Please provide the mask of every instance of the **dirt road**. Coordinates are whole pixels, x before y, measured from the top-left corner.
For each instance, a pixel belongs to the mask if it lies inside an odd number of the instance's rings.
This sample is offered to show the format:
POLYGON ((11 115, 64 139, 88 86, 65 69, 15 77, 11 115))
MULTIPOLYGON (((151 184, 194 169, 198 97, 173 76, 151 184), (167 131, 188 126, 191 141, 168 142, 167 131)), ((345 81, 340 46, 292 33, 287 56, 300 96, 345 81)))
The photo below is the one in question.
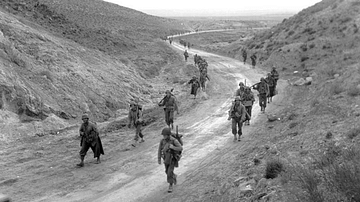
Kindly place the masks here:
MULTIPOLYGON (((146 129, 146 142, 133 149, 126 147, 125 136, 129 137, 129 133, 133 134, 133 131, 128 131, 104 134, 103 139, 106 154, 103 158, 102 164, 95 165, 91 159, 91 152, 87 157, 85 167, 80 169, 74 168, 78 151, 77 128, 60 135, 51 137, 35 137, 22 140, 24 144, 19 147, 7 148, 6 154, 27 153, 34 157, 14 159, 9 159, 3 163, 6 173, 12 173, 12 177, 1 182, 0 186, 9 186, 4 189, 13 194, 18 201, 63 201, 96 201, 100 202, 123 201, 161 201, 164 197, 168 196, 166 178, 163 165, 157 165, 157 152, 158 144, 161 138, 160 132, 166 123, 160 123, 146 129), (73 147, 69 147, 68 141, 76 142, 73 147)), ((184 153, 179 166, 175 171, 178 175, 178 184, 175 188, 175 193, 181 193, 181 184, 189 180, 189 175, 205 161, 210 161, 218 155, 217 151, 225 147, 244 144, 240 142, 233 142, 233 137, 231 133, 231 123, 227 119, 229 109, 239 82, 246 80, 248 85, 258 82, 260 77, 265 74, 261 70, 253 69, 239 61, 232 59, 191 49, 188 64, 193 63, 193 54, 198 54, 209 62, 208 73, 211 80, 208 82, 206 92, 201 92, 195 100, 187 96, 182 96, 180 102, 180 114, 176 115, 175 124, 179 126, 179 132, 184 135, 184 153)), ((252 125, 244 127, 244 140, 246 141, 247 135, 256 125, 256 120, 260 111, 257 103, 254 103, 252 125)), ((179 44, 173 43, 174 48, 178 50, 180 55, 184 51, 179 44)), ((180 202, 186 199, 179 199, 180 202)))
MULTIPOLYGON (((195 50, 190 50, 191 54, 198 54, 207 60, 209 64, 209 73, 211 81, 207 85, 206 93, 200 93, 200 100, 188 100, 182 102, 200 102, 191 110, 186 112, 182 112, 175 121, 184 135, 184 154, 179 167, 176 171, 179 177, 178 182, 180 185, 185 179, 185 175, 193 169, 217 149, 225 146, 228 144, 242 144, 232 142, 233 138, 230 128, 230 123, 227 119, 227 113, 229 108, 239 81, 247 80, 248 85, 258 81, 261 76, 259 71, 250 69, 239 61, 195 50)), ((96 187, 91 188, 86 191, 80 191, 63 197, 58 201, 97 201, 101 202, 105 201, 109 202, 114 201, 149 201, 148 197, 160 190, 161 193, 166 192, 167 185, 163 166, 157 165, 157 144, 151 145, 139 154, 145 156, 152 164, 144 173, 142 169, 123 172, 116 172, 107 180, 101 180, 102 187, 106 187, 106 190, 99 191, 96 187), (95 193, 91 193, 96 190, 100 192, 95 193)), ((254 111, 254 118, 255 120, 259 112, 259 107, 255 104, 254 111)), ((142 158, 138 158, 138 160, 132 163, 141 165, 142 158)), ((175 43, 174 47, 182 50, 180 45, 175 43)), ((245 128, 245 134, 249 131, 245 128)))

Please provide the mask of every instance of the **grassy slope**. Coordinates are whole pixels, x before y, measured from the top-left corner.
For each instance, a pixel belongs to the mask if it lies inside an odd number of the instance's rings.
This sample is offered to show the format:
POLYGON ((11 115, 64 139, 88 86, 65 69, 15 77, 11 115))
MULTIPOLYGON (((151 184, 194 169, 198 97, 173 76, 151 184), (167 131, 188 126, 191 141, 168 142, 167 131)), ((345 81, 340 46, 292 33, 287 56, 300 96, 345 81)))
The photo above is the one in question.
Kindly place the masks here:
POLYGON ((101 1, 92 0, 86 1, 53 1, 5 0, 0 2, 4 15, 8 12, 16 16, 8 15, 9 20, 1 22, 1 30, 7 43, 2 46, 5 53, 2 61, 7 70, 13 72, 13 80, 4 82, 24 81, 24 88, 6 89, 12 94, 6 97, 5 102, 11 102, 18 99, 25 105, 25 110, 20 108, 14 103, 7 103, 8 109, 16 113, 24 113, 28 116, 39 118, 52 112, 63 118, 73 118, 84 111, 90 110, 99 121, 114 115, 116 110, 126 108, 129 99, 141 95, 143 101, 150 104, 158 98, 150 95, 154 93, 158 94, 159 89, 155 89, 151 84, 151 80, 162 74, 164 68, 168 68, 171 63, 182 65, 178 56, 159 39, 163 36, 183 29, 177 21, 147 15, 137 11, 101 1), (19 21, 19 25, 14 24, 16 17, 19 21), (31 97, 25 92, 29 92, 31 97))
MULTIPOLYGON (((260 147, 250 149, 246 156, 239 159, 240 163, 233 163, 223 162, 222 167, 228 167, 228 172, 237 175, 242 175, 255 180, 254 191, 250 193, 239 192, 239 187, 230 188, 223 194, 231 198, 241 198, 248 201, 359 201, 359 179, 357 174, 360 170, 359 154, 360 134, 359 122, 360 118, 360 71, 359 67, 360 45, 360 34, 358 30, 360 23, 360 2, 353 0, 325 0, 304 10, 270 29, 256 35, 250 40, 244 41, 236 41, 226 46, 220 46, 218 51, 240 59, 239 47, 244 46, 248 47, 250 53, 256 52, 260 61, 259 67, 270 71, 272 65, 277 66, 282 79, 292 79, 301 77, 312 76, 314 81, 308 86, 288 86, 284 91, 286 98, 276 105, 275 113, 282 121, 268 122, 264 119, 264 127, 260 127, 251 135, 259 138, 258 143, 260 147), (276 180, 260 180, 265 174, 266 165, 279 160, 285 167, 285 171, 276 180), (261 160, 260 166, 248 163, 256 159, 261 160), (300 71, 296 76, 293 71, 300 71), (240 165, 241 169, 237 170, 240 165)), ((214 194, 207 194, 202 197, 219 197, 214 194)), ((236 179, 229 177, 227 181, 236 179)), ((219 184, 226 184, 225 180, 219 184)))

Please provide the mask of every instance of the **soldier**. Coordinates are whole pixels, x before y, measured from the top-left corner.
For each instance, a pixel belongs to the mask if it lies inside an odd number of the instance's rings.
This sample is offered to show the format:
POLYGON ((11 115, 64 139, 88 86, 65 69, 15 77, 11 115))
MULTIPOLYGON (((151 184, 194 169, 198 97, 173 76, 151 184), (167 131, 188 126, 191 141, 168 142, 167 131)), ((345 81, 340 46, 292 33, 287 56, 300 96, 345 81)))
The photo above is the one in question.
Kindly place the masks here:
POLYGON ((130 104, 130 107, 128 117, 129 122, 128 124, 128 128, 130 128, 133 126, 136 128, 135 133, 134 141, 131 145, 135 148, 137 143, 140 137, 140 143, 144 142, 142 131, 143 117, 143 111, 142 104, 141 106, 138 102, 140 101, 137 99, 135 101, 130 104))
POLYGON ((83 114, 82 116, 82 120, 83 122, 79 130, 81 138, 81 142, 80 144, 81 148, 80 152, 81 162, 76 166, 81 167, 85 166, 84 165, 84 158, 89 148, 91 148, 94 154, 94 158, 97 158, 96 164, 102 163, 100 161, 100 155, 103 154, 104 156, 104 153, 101 141, 96 125, 93 123, 89 122, 89 118, 87 114, 83 114))
POLYGON ((269 96, 268 94, 267 99, 268 103, 272 102, 272 98, 275 94, 275 80, 272 76, 271 73, 268 73, 267 76, 266 80, 265 78, 267 85, 268 83, 269 89, 269 96))
POLYGON ((277 71, 275 66, 274 65, 271 72, 270 72, 275 81, 275 87, 276 89, 277 82, 279 78, 279 73, 277 71))
POLYGON ((255 99, 250 87, 245 87, 244 93, 242 99, 242 103, 245 107, 247 114, 246 122, 245 123, 246 125, 250 125, 250 121, 252 112, 252 107, 255 101, 255 99))
POLYGON ((174 168, 179 166, 178 165, 179 156, 178 158, 178 152, 181 152, 183 148, 177 139, 171 136, 171 132, 170 128, 164 128, 161 133, 163 135, 163 139, 160 142, 158 150, 158 162, 160 166, 161 164, 161 159, 163 159, 165 167, 165 172, 167 176, 167 182, 169 183, 169 187, 168 191, 170 194, 173 190, 173 185, 176 185, 177 181, 177 177, 174 173, 174 168))
POLYGON ((187 46, 189 50, 191 45, 190 42, 187 42, 187 46))
POLYGON ((202 90, 205 91, 205 89, 206 85, 205 85, 207 80, 211 81, 210 80, 210 79, 208 75, 207 74, 207 70, 205 67, 200 73, 200 78, 199 82, 200 80, 200 85, 202 90))
POLYGON ((241 99, 245 90, 245 86, 243 82, 240 82, 239 85, 239 89, 236 90, 235 95, 236 96, 240 96, 241 99))
POLYGON ((197 77, 196 76, 192 76, 194 77, 187 83, 190 84, 191 84, 191 95, 194 95, 194 99, 196 99, 197 92, 199 87, 200 87, 200 83, 197 77))
POLYGON ((244 63, 245 65, 247 58, 247 53, 245 47, 242 51, 242 55, 244 63))
POLYGON ((229 116, 228 120, 232 119, 232 133, 234 136, 234 141, 237 141, 235 140, 241 141, 240 138, 242 134, 242 127, 243 123, 246 119, 246 111, 244 105, 241 104, 241 98, 238 96, 235 97, 235 101, 232 105, 229 111, 229 116), (238 133, 238 137, 237 139, 237 135, 238 133), (238 131, 237 129, 238 126, 238 131))
POLYGON ((266 100, 269 93, 269 89, 268 85, 265 80, 264 78, 261 78, 259 83, 253 85, 252 87, 259 92, 259 104, 263 113, 265 112, 266 104, 266 100))
POLYGON ((196 68, 196 66, 198 61, 198 57, 196 53, 194 56, 194 64, 196 68))
POLYGON ((174 111, 177 111, 177 114, 179 114, 178 108, 177 104, 176 99, 171 93, 168 89, 166 92, 166 96, 160 101, 158 105, 160 106, 164 106, 165 118, 166 123, 168 126, 169 127, 173 128, 174 111))
POLYGON ((251 59, 253 68, 255 68, 257 57, 255 53, 249 58, 251 59))
POLYGON ((187 59, 189 56, 189 55, 186 49, 184 53, 185 61, 187 61, 187 59))

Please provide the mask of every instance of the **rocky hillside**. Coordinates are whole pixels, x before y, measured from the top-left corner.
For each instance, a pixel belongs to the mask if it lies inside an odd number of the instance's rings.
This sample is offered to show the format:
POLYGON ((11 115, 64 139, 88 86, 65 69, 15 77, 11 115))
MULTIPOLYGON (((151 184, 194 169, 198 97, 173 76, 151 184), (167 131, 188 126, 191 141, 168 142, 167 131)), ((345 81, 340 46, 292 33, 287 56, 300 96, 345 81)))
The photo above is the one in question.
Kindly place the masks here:
POLYGON ((144 102, 151 104, 159 98, 159 89, 151 85, 150 80, 161 74, 164 68, 169 68, 169 64, 180 64, 180 57, 159 38, 171 33, 178 32, 183 29, 177 21, 150 16, 140 12, 98 0, 72 0, 64 1, 42 0, 2 0, 0 4, 0 60, 1 74, 0 78, 1 100, 1 109, 21 115, 23 121, 44 119, 52 114, 65 119, 73 119, 85 111, 90 111, 97 120, 105 120, 114 115, 117 110, 126 108, 129 100, 141 94, 144 102))
MULTIPOLYGON (((260 62, 259 67, 270 71, 272 65, 276 66, 282 78, 288 80, 289 85, 286 90, 286 98, 281 101, 276 112, 270 116, 278 117, 280 121, 266 122, 264 125, 268 141, 275 149, 266 155, 259 155, 268 162, 260 168, 255 166, 250 169, 257 169, 262 176, 276 180, 263 180, 263 185, 267 190, 265 194, 273 193, 273 201, 360 201, 359 188, 360 187, 358 173, 360 169, 359 155, 360 133, 359 123, 360 119, 360 35, 359 31, 360 23, 360 2, 356 0, 325 0, 304 10, 274 27, 258 35, 245 43, 252 53, 257 53, 260 62), (268 173, 276 173, 275 177, 266 177, 268 173), (311 82, 304 85, 305 77, 311 82), (275 178, 280 172, 280 178, 275 178), (293 81, 298 82, 295 86, 293 81)), ((264 189, 258 189, 255 191, 264 192, 264 189)))

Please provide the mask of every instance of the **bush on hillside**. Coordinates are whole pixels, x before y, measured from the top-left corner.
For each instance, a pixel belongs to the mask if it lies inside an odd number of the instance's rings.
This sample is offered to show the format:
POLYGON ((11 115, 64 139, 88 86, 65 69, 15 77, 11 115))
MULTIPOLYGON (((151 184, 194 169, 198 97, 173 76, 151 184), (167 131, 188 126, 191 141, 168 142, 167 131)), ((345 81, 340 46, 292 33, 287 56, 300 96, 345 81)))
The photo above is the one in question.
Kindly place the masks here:
POLYGON ((349 91, 347 91, 349 96, 355 97, 360 95, 360 89, 356 86, 352 86, 347 90, 349 91))
POLYGON ((277 177, 284 169, 283 163, 278 159, 271 159, 273 160, 268 161, 266 165, 265 176, 263 176, 267 179, 273 179, 277 177))
MULTIPOLYGON (((360 150, 352 147, 347 149, 343 148, 340 149, 340 153, 334 157, 332 161, 321 167, 305 166, 299 163, 288 166, 285 172, 281 173, 281 181, 285 189, 293 199, 291 200, 302 201, 314 201, 318 202, 335 201, 360 201, 360 175, 358 174, 360 171, 360 150)), ((326 152, 312 163, 314 164, 319 164, 319 160, 328 158, 328 156, 324 157, 324 156, 329 154, 326 152)), ((332 147, 327 150, 332 150, 332 147)))

